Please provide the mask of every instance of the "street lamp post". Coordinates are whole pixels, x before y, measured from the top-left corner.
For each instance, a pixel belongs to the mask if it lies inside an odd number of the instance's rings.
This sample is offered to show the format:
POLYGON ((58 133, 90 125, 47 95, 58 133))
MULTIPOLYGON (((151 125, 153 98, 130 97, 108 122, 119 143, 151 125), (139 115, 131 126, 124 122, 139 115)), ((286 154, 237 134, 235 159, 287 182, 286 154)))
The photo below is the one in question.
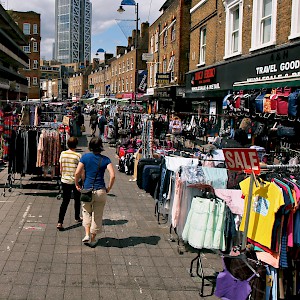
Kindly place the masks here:
POLYGON ((96 55, 99 55, 99 53, 104 53, 104 61, 103 76, 103 89, 104 87, 103 94, 103 98, 106 98, 106 86, 105 82, 106 66, 106 51, 104 49, 100 48, 99 48, 96 53, 96 55))
POLYGON ((133 0, 122 0, 121 4, 118 10, 116 10, 120 13, 122 13, 126 10, 122 7, 125 5, 128 5, 135 6, 135 10, 136 20, 135 18, 136 24, 136 29, 135 48, 135 81, 134 94, 134 98, 135 106, 137 103, 138 83, 138 40, 138 30, 139 12, 138 3, 133 0))

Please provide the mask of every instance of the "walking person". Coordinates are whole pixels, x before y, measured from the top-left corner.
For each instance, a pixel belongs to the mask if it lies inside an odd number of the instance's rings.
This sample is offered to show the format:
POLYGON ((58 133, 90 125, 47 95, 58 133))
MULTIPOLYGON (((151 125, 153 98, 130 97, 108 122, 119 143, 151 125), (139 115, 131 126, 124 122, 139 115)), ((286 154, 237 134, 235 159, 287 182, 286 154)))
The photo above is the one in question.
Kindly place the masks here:
POLYGON ((101 138, 93 137, 89 143, 89 149, 91 152, 83 155, 78 165, 75 175, 75 184, 78 191, 82 189, 89 189, 93 188, 92 198, 92 202, 82 202, 83 225, 85 229, 85 236, 82 241, 85 243, 91 242, 95 242, 96 235, 102 231, 102 221, 104 208, 107 198, 107 194, 113 186, 115 179, 115 172, 111 161, 108 157, 101 154, 103 150, 103 144, 101 138), (104 179, 104 175, 106 168, 109 173, 109 183, 107 188, 104 179), (81 177, 83 181, 83 188, 78 184, 81 177))
POLYGON ((92 130, 92 132, 91 136, 94 137, 95 137, 96 130, 98 122, 97 110, 93 109, 90 114, 90 126, 92 130))
POLYGON ((105 115, 104 117, 103 112, 101 109, 99 112, 98 124, 99 132, 99 136, 102 140, 103 142, 104 136, 105 125, 107 125, 107 121, 105 115))
POLYGON ((75 137, 70 137, 67 142, 68 150, 62 152, 59 159, 60 165, 61 181, 62 185, 63 199, 60 208, 58 221, 57 228, 59 230, 64 230, 63 225, 64 220, 67 209, 71 199, 71 194, 73 190, 74 200, 75 222, 81 222, 82 220, 80 216, 80 194, 75 185, 75 172, 77 168, 79 162, 81 158, 81 154, 75 151, 78 144, 78 139, 75 137))

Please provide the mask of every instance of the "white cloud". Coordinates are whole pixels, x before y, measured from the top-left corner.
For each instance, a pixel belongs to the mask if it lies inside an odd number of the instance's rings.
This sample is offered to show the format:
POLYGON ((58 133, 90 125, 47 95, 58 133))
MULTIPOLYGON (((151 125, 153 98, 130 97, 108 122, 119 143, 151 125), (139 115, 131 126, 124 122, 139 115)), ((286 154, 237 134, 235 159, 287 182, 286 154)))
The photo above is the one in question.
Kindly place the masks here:
MULTIPOLYGON (((34 11, 41 14, 41 35, 42 39, 41 50, 41 56, 45 56, 49 60, 52 55, 52 45, 49 45, 54 41, 55 29, 55 20, 54 16, 55 6, 55 0, 0 0, 5 8, 6 8, 18 11, 34 11)), ((135 10, 134 6, 124 6, 125 12, 124 14, 120 15, 117 10, 122 0, 91 0, 93 6, 92 25, 92 44, 93 42, 93 35, 100 35, 110 28, 116 25, 115 19, 135 19, 135 10)), ((140 22, 149 21, 150 24, 154 22, 160 15, 159 9, 166 0, 139 0, 139 14, 140 22)))

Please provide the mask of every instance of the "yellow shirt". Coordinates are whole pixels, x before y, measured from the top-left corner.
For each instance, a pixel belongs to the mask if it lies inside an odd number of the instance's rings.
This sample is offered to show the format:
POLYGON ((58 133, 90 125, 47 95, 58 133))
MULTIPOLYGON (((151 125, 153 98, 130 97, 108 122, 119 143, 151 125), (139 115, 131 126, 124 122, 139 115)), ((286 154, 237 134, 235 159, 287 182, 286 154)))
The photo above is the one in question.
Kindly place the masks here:
MULTIPOLYGON (((251 205, 248 230, 247 237, 257 242, 266 247, 271 248, 272 231, 275 218, 275 214, 281 206, 285 204, 282 192, 280 188, 276 184, 272 182, 265 182, 264 185, 257 187, 254 183, 253 190, 253 195, 251 201, 251 205)), ((245 199, 244 213, 240 227, 240 231, 244 231, 247 208, 249 203, 248 198, 250 179, 249 177, 241 182, 240 181, 240 186, 245 199)))
POLYGON ((70 150, 68 150, 61 152, 61 153, 59 161, 61 165, 62 169, 61 180, 63 183, 70 184, 74 184, 75 182, 75 173, 76 169, 81 157, 81 154, 70 150))

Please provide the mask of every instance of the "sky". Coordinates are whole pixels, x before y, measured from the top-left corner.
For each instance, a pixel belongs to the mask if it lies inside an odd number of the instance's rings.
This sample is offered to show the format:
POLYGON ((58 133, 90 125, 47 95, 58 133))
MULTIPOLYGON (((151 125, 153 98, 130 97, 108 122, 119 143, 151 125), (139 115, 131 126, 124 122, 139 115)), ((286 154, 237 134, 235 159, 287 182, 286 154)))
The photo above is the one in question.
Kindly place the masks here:
MULTIPOLYGON (((122 15, 116 11, 119 7, 122 0, 91 0, 93 8, 92 9, 92 46, 91 53, 93 58, 100 47, 108 53, 112 53, 115 55, 117 45, 127 45, 127 37, 135 27, 134 19, 136 18, 134 6, 126 6, 122 7, 126 10, 122 15), (118 20, 130 20, 128 21, 116 21, 118 20)), ((41 14, 41 58, 52 59, 52 46, 54 41, 55 31, 55 20, 54 16, 55 12, 55 0, 0 0, 0 2, 5 9, 10 9, 18 11, 34 11, 41 14)), ((138 0, 139 6, 139 13, 140 23, 147 21, 151 24, 160 16, 159 10, 165 1, 166 0, 138 0)))

